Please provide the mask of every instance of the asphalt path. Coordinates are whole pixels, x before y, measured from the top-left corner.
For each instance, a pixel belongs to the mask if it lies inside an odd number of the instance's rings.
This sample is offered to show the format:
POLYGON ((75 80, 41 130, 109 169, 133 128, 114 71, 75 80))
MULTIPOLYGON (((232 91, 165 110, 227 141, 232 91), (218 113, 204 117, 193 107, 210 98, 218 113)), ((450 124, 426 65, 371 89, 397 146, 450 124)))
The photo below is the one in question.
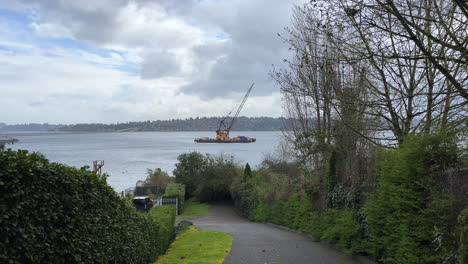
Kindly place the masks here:
POLYGON ((207 230, 218 231, 230 234, 233 238, 232 248, 224 263, 227 264, 334 264, 374 264, 374 262, 362 257, 350 256, 328 246, 314 241, 305 235, 298 233, 270 224, 252 222, 236 214, 232 206, 226 205, 213 205, 209 215, 191 220, 197 228, 207 230))

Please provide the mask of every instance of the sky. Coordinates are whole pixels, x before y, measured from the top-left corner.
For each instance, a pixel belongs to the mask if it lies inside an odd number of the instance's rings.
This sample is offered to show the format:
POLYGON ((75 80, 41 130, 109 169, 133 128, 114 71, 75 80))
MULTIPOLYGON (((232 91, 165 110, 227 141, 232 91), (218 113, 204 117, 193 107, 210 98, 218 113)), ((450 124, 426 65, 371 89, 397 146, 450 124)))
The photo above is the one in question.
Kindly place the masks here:
POLYGON ((241 115, 250 116, 282 116, 281 93, 269 76, 272 66, 284 67, 283 59, 291 56, 286 43, 276 34, 285 32, 284 28, 289 26, 293 6, 305 1, 297 0, 99 0, 9 0, 0 2, 0 122, 9 124, 26 123, 106 123, 225 115, 240 101, 252 82, 256 83, 241 115))

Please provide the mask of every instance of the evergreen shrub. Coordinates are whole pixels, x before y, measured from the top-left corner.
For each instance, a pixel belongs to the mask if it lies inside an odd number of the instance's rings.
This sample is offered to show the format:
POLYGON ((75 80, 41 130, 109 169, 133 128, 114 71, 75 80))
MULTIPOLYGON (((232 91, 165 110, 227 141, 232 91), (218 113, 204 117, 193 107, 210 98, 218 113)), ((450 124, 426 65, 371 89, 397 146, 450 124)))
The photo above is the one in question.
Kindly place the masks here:
POLYGON ((158 255, 163 255, 170 244, 173 240, 175 234, 175 230, 174 226, 176 214, 174 206, 157 206, 149 211, 148 214, 149 219, 158 227, 158 243, 153 246, 157 247, 158 255))
POLYGON ((419 137, 408 137, 399 149, 381 151, 379 155, 378 186, 376 191, 371 195, 364 208, 371 247, 367 252, 383 262, 391 264, 404 263, 441 263, 443 257, 436 242, 435 228, 445 225, 434 212, 431 205, 443 198, 436 195, 438 186, 434 182, 433 175, 457 164, 459 155, 459 151, 456 144, 447 135, 439 134, 419 137))
POLYGON ((459 257, 459 262, 460 264, 464 264, 468 263, 468 208, 467 208, 462 211, 458 217, 459 239, 459 247, 458 251, 459 257))
POLYGON ((182 213, 184 209, 185 201, 185 185, 180 183, 169 183, 167 187, 166 188, 164 195, 163 193, 163 198, 178 198, 178 214, 182 213))
POLYGON ((137 212, 129 202, 119 197, 111 187, 107 185, 105 176, 98 176, 85 167, 78 169, 49 161, 40 154, 9 150, 0 152, 0 263, 74 263, 78 262, 93 263, 152 263, 158 256, 159 232, 162 227, 156 225, 144 214, 137 212))
POLYGON ((254 209, 253 218, 254 221, 263 222, 271 221, 271 209, 269 205, 264 201, 259 201, 257 207, 254 209))

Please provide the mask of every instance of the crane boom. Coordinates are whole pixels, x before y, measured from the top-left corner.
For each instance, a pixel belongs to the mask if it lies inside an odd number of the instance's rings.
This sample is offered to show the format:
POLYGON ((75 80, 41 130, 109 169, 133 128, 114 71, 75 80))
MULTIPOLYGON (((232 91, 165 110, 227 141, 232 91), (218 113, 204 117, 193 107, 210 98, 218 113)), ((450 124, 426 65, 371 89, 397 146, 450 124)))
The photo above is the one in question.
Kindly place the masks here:
POLYGON ((239 114, 244 106, 246 101, 248 98, 255 83, 252 83, 252 84, 243 98, 236 112, 229 122, 228 123, 224 122, 229 118, 229 116, 235 108, 228 113, 228 114, 220 123, 218 130, 216 131, 217 135, 217 139, 224 139, 229 138, 229 132, 233 125, 237 119, 239 114))
POLYGON ((255 84, 256 83, 252 83, 252 84, 245 95, 234 117, 232 118, 228 128, 231 129, 231 128, 236 120, 245 103, 249 96, 252 89, 255 84))

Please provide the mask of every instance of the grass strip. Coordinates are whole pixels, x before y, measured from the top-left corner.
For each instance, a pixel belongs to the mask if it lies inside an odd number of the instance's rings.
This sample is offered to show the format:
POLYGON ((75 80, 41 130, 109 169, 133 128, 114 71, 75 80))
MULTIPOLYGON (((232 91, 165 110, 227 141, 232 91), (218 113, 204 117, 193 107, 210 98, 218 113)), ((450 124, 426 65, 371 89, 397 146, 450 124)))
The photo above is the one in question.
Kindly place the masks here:
POLYGON ((183 213, 178 216, 178 218, 183 218, 187 219, 192 218, 203 216, 209 214, 210 205, 193 201, 190 200, 186 202, 185 208, 183 213))
POLYGON ((224 260, 231 248, 232 244, 232 237, 229 235, 224 233, 213 231, 199 230, 192 226, 188 230, 178 236, 171 246, 166 255, 160 257, 155 264, 194 264, 192 263, 201 264, 221 264, 224 260))

